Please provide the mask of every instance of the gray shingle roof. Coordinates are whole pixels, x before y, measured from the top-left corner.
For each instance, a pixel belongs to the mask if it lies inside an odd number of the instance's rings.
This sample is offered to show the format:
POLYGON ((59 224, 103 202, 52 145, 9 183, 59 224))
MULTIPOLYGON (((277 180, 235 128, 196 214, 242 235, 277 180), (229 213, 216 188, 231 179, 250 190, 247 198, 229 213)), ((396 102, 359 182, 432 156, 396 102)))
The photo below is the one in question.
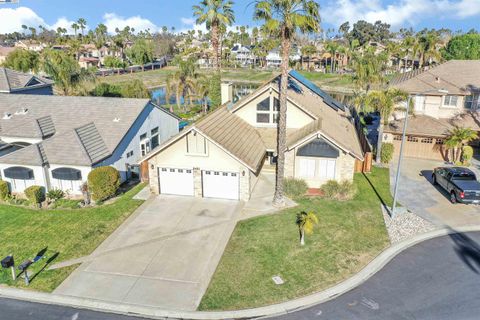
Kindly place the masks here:
MULTIPOLYGON (((54 135, 42 141, 43 153, 50 164, 81 165, 91 165, 112 154, 140 114, 149 103, 149 99, 134 99, 91 97, 76 97, 37 95, 5 94, 0 96, 0 116, 8 112, 12 116, 8 119, 0 118, 0 137, 35 138, 42 139, 46 136, 54 135), (18 112, 21 108, 28 108, 27 112, 23 114, 18 112), (113 120, 119 117, 119 121, 113 120)), ((0 163, 8 161, 12 157, 16 157, 19 150, 0 158, 0 163)), ((32 165, 40 163, 36 159, 32 160, 32 165)))
POLYGON ((52 85, 54 81, 40 77, 30 74, 20 72, 6 68, 0 66, 0 92, 9 92, 21 90, 26 88, 30 88, 48 86, 52 85))

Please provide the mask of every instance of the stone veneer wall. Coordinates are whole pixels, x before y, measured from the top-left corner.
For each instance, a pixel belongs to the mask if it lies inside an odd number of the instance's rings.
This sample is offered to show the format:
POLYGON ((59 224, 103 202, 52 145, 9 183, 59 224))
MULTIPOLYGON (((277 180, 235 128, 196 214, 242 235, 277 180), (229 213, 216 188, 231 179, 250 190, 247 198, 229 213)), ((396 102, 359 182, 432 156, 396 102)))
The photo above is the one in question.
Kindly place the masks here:
POLYGON ((155 194, 159 194, 159 188, 158 169, 154 160, 156 158, 151 158, 153 159, 148 160, 149 180, 149 184, 151 192, 155 194))
POLYGON ((240 197, 239 195, 240 200, 247 201, 250 199, 250 174, 249 170, 244 170, 245 174, 243 175, 241 171, 240 174, 240 178, 239 176, 240 184, 240 197))

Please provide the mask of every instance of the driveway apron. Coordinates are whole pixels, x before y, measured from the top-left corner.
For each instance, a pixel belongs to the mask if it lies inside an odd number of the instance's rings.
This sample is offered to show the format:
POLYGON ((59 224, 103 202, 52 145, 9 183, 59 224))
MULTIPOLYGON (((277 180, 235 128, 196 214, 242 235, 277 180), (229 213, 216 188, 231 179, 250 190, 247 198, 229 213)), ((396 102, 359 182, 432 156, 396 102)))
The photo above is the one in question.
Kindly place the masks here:
POLYGON ((174 310, 195 310, 200 302, 218 263, 236 223, 237 217, 244 204, 243 202, 171 196, 155 196, 146 202, 92 254, 90 259, 80 265, 54 292, 59 294, 162 308, 174 310))

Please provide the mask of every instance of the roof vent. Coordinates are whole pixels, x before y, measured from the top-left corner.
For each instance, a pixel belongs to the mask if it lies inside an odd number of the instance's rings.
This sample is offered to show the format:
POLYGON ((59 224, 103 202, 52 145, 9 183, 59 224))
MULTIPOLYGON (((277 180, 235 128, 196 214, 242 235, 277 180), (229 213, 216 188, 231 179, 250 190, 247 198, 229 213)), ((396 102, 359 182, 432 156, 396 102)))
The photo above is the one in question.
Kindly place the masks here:
POLYGON ((1 119, 11 119, 12 116, 11 113, 5 112, 3 118, 1 119))
POLYGON ((115 122, 119 122, 120 120, 120 118, 116 117, 112 120, 115 122))
POLYGON ((16 115, 24 115, 28 113, 28 108, 25 108, 25 107, 15 112, 16 115))
POLYGON ((436 77, 435 80, 437 83, 440 83, 441 81, 440 77, 436 77))

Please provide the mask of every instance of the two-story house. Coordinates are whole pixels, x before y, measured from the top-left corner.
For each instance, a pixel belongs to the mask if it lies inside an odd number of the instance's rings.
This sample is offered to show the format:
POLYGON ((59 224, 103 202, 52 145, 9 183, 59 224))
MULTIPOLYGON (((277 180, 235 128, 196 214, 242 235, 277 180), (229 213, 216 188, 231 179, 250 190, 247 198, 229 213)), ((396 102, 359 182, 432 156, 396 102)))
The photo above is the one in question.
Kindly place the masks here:
POLYGON ((94 168, 101 166, 112 166, 119 170, 122 182, 139 173, 137 162, 151 150, 178 133, 179 119, 167 110, 153 104, 147 99, 135 99, 91 97, 56 96, 42 95, 5 94, 0 96, 0 179, 7 181, 12 192, 21 193, 28 187, 34 185, 44 186, 46 190, 60 189, 72 195, 81 194, 80 187, 87 179, 89 172, 94 168))
MULTIPOLYGON (((391 80, 390 86, 405 91, 411 95, 413 102, 413 114, 409 117, 407 129, 407 140, 405 146, 405 156, 430 159, 446 160, 446 151, 443 144, 451 129, 456 126, 467 127, 480 131, 480 60, 452 60, 425 70, 415 70, 398 76, 391 80)), ((383 142, 393 142, 397 153, 400 149, 401 135, 405 116, 405 112, 395 112, 390 124, 384 129, 383 142)))
MULTIPOLYGON (((154 193, 241 200, 248 200, 260 174, 266 171, 273 172, 277 156, 277 126, 279 107, 279 96, 280 76, 276 76, 246 97, 233 104, 230 90, 222 90, 223 94, 230 92, 228 97, 223 97, 224 105, 154 150, 141 160, 148 163, 151 189, 154 193)), ((364 155, 349 110, 295 71, 290 71, 287 98, 287 145, 285 165, 285 175, 305 180, 311 188, 318 188, 328 180, 353 180, 356 161, 363 161, 364 155)))

